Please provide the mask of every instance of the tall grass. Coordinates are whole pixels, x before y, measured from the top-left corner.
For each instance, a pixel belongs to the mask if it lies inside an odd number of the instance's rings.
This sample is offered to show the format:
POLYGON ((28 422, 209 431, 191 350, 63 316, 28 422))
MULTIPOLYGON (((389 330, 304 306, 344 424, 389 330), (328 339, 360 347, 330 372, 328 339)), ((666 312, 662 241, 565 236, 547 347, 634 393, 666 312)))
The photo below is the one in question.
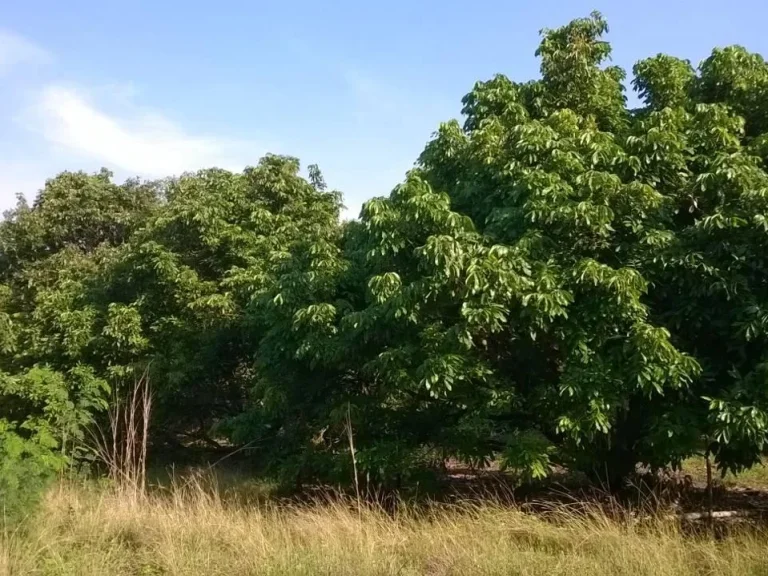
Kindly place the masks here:
POLYGON ((402 504, 393 512, 349 499, 291 505, 232 497, 200 481, 190 481, 161 492, 151 492, 137 499, 131 489, 66 486, 50 491, 39 514, 17 531, 3 535, 0 545, 0 574, 5 575, 216 575, 389 575, 545 574, 592 575, 768 574, 768 535, 750 531, 721 540, 683 536, 674 522, 658 519, 643 523, 628 517, 615 519, 595 510, 574 512, 561 507, 541 518, 498 502, 462 503, 418 508, 402 504))
POLYGON ((93 447, 96 455, 105 466, 110 480, 119 487, 124 494, 130 493, 135 500, 144 494, 146 487, 147 458, 149 437, 149 425, 152 410, 153 396, 149 380, 149 372, 146 368, 141 377, 136 380, 124 391, 116 391, 108 411, 108 427, 107 432, 98 427, 92 433, 93 447))

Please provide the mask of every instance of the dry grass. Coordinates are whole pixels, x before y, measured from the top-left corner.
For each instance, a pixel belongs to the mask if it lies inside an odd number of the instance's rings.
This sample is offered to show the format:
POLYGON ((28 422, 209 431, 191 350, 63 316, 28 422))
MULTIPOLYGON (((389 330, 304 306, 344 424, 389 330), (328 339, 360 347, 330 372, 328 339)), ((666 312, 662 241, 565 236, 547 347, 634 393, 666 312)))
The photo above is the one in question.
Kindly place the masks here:
POLYGON ((683 536, 672 522, 655 521, 648 523, 609 520, 604 514, 580 514, 559 510, 549 521, 497 503, 436 506, 420 511, 404 505, 393 515, 369 505, 357 510, 354 502, 288 506, 262 502, 249 505, 231 502, 217 491, 194 483, 138 500, 115 490, 61 486, 50 492, 40 513, 23 528, 0 539, 0 574, 5 575, 227 575, 370 575, 563 574, 574 575, 768 574, 768 535, 746 533, 720 541, 683 536))

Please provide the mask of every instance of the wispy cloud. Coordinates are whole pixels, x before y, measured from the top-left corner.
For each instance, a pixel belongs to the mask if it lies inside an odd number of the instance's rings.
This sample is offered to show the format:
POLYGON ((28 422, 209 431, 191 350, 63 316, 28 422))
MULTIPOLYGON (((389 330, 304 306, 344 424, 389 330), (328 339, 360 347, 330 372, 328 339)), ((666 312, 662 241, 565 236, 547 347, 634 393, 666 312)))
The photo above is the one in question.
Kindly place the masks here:
POLYGON ((113 114, 98 106, 81 90, 52 84, 43 89, 27 120, 32 120, 31 124, 48 142, 77 155, 132 174, 151 177, 167 176, 201 168, 213 166, 236 170, 242 169, 245 164, 254 162, 264 151, 263 147, 251 142, 238 141, 223 137, 191 134, 160 113, 134 107, 126 114, 113 114))
POLYGON ((0 77, 4 76, 10 73, 13 69, 23 65, 40 65, 48 63, 53 60, 52 55, 47 51, 33 42, 15 33, 5 30, 0 30, 0 77))

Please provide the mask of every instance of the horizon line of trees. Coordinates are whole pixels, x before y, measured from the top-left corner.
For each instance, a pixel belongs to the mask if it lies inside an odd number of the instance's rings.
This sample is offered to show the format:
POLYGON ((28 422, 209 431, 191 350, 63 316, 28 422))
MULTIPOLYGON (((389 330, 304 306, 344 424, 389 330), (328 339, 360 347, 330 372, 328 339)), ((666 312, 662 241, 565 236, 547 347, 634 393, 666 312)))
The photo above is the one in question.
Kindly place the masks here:
POLYGON ((715 49, 701 65, 661 54, 636 63, 631 83, 643 105, 628 109, 622 69, 605 65, 611 52, 605 19, 595 14, 541 34, 541 79, 518 83, 500 75, 476 84, 463 100, 463 119, 442 124, 406 178, 389 196, 367 201, 358 220, 340 223, 341 193, 328 190, 316 165, 302 178, 297 158, 269 155, 239 174, 213 168, 159 182, 112 182, 110 173, 65 172, 48 181, 31 206, 21 200, 0 225, 0 496, 19 493, 85 456, 86 434, 114 395, 147 370, 156 396, 151 434, 157 444, 185 439, 253 446, 268 471, 291 483, 352 480, 345 427, 354 428, 358 468, 369 482, 384 486, 407 484, 430 466, 452 458, 475 464, 496 461, 539 479, 555 464, 621 479, 641 463, 654 467, 675 466, 692 454, 710 454, 722 470, 739 471, 758 462, 764 452, 768 421, 768 65, 763 57, 736 46, 715 49))

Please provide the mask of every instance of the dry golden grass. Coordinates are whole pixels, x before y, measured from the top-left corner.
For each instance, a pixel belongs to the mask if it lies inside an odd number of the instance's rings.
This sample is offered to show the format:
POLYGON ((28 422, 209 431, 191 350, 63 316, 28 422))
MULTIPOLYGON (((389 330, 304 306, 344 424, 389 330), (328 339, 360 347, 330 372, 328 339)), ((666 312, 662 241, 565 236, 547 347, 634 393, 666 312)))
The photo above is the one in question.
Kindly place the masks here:
POLYGON ((420 510, 404 505, 390 515, 373 506, 356 507, 354 502, 330 502, 290 506, 264 502, 247 505, 240 499, 230 501, 215 490, 197 483, 144 497, 118 491, 63 485, 49 492, 40 512, 21 529, 5 535, 0 541, 0 575, 10 575, 179 575, 404 575, 535 574, 601 575, 768 574, 768 535, 746 533, 717 542, 710 539, 684 537, 672 521, 614 521, 599 513, 578 514, 561 510, 546 520, 498 503, 443 505, 420 510))

